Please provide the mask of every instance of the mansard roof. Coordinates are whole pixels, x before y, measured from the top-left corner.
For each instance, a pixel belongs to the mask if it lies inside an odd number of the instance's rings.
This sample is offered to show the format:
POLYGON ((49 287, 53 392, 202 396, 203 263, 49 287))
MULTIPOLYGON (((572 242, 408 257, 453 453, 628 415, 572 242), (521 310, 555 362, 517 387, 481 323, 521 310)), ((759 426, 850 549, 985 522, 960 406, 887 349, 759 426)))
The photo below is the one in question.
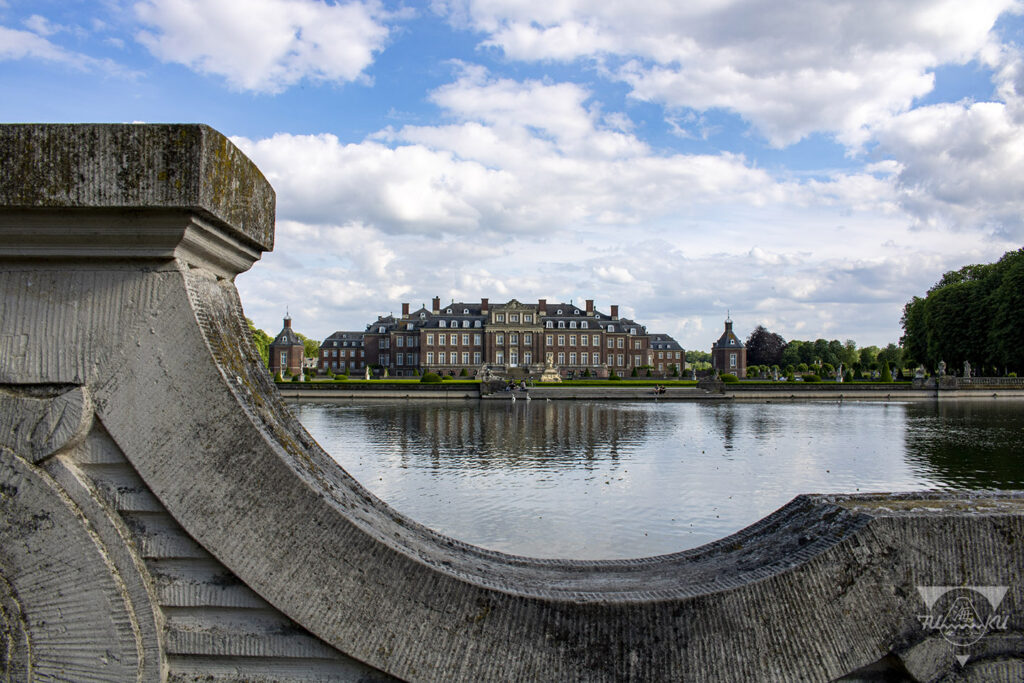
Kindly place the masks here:
POLYGON ((683 350, 680 344, 673 338, 666 334, 656 333, 650 335, 650 348, 657 350, 683 350))

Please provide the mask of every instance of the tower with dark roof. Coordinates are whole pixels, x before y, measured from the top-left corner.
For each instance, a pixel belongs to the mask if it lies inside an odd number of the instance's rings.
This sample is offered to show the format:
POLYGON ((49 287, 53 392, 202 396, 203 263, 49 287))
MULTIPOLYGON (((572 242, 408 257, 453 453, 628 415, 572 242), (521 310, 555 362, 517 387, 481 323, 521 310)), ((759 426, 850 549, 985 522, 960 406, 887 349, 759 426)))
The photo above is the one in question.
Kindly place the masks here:
POLYGON ((280 371, 283 376, 286 371, 293 375, 301 374, 304 355, 304 344, 292 328, 292 320, 287 314, 283 321, 283 328, 269 346, 269 368, 272 375, 280 371))
POLYGON ((731 318, 727 317, 723 334, 712 346, 711 353, 712 367, 720 373, 731 373, 742 379, 746 374, 746 349, 744 344, 733 331, 733 323, 731 318))

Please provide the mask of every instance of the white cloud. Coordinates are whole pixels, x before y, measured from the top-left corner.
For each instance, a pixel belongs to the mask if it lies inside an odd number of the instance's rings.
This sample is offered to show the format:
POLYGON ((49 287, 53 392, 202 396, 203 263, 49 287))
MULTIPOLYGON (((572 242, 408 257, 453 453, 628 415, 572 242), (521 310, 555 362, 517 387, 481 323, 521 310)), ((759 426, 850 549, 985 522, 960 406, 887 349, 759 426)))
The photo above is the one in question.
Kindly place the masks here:
POLYGON ((1017 241, 1024 238, 1024 121, 1015 120, 1008 105, 996 102, 939 104, 919 108, 895 118, 878 129, 879 153, 898 159, 899 169, 896 178, 897 202, 923 225, 954 228, 959 230, 983 228, 1017 241))
POLYGON ((608 64, 608 72, 630 83, 635 97, 683 110, 728 109, 746 118, 775 146, 786 146, 816 131, 834 132, 844 143, 856 147, 867 140, 871 126, 905 110, 934 87, 931 70, 940 65, 987 58, 995 47, 989 30, 1002 12, 1020 10, 1016 0, 982 0, 965 4, 956 0, 850 0, 807 2, 792 0, 710 0, 699 2, 648 4, 640 12, 633 5, 595 0, 534 1, 468 0, 435 4, 439 11, 488 36, 483 44, 501 49, 509 58, 526 61, 618 58, 630 60, 623 68, 608 64))
POLYGON ((145 0, 134 5, 139 21, 153 29, 139 32, 138 38, 156 57, 164 61, 181 63, 199 72, 223 76, 234 89, 277 93, 302 80, 346 82, 356 80, 372 62, 375 54, 383 48, 390 31, 380 20, 384 13, 377 2, 352 2, 345 4, 327 4, 318 0, 250 0, 243 3, 230 0, 145 0))
POLYGON ((30 58, 62 63, 77 68, 83 69, 96 61, 85 56, 66 50, 34 32, 11 29, 0 26, 0 60, 8 60, 30 58))

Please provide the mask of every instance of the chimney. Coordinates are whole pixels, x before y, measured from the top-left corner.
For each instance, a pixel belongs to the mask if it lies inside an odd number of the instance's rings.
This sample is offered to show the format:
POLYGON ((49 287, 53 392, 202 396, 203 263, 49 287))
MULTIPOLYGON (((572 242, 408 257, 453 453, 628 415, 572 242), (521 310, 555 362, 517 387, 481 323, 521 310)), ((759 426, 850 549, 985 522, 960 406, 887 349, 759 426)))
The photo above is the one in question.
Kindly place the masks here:
POLYGON ((594 300, 590 299, 586 299, 586 312, 587 316, 594 316, 594 300))
POLYGON ((539 299, 538 307, 540 316, 546 316, 546 299, 539 299))
POLYGON ((612 320, 618 320, 618 305, 611 305, 610 308, 610 313, 612 320))
POLYGON ((440 297, 434 296, 432 303, 432 313, 436 315, 440 313, 440 297))
POLYGON ((481 298, 481 314, 485 315, 488 313, 488 309, 489 299, 487 298, 481 298))
POLYGON ((402 318, 406 320, 409 316, 409 310, 410 304, 408 303, 402 303, 402 318))

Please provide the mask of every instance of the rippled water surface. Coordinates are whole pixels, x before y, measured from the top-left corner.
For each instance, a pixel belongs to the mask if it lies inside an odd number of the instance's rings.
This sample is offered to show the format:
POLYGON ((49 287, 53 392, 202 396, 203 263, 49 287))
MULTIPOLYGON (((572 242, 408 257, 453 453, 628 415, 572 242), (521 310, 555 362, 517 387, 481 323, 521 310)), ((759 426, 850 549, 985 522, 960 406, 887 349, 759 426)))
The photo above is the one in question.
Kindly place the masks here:
POLYGON ((294 412, 327 452, 372 492, 403 513, 443 533, 483 547, 529 556, 589 559, 649 556, 695 547, 738 530, 772 512, 801 492, 855 492, 969 488, 1024 489, 1024 400, 973 400, 968 401, 892 403, 719 403, 536 401, 480 401, 446 402, 391 401, 293 405, 294 412))

